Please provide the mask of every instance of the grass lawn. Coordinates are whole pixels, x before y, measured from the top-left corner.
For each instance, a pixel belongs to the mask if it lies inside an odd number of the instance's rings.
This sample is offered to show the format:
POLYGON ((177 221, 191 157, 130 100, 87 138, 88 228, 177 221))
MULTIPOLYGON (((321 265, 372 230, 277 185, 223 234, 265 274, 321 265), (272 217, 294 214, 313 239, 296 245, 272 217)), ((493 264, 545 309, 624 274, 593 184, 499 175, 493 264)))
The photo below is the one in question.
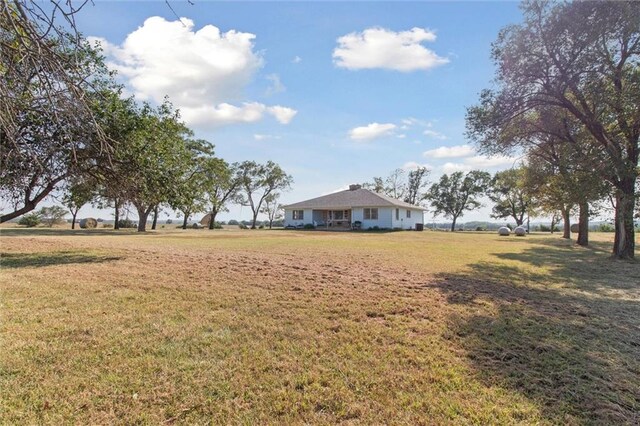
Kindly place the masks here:
POLYGON ((609 260, 612 234, 591 234, 592 248, 584 249, 550 235, 500 238, 492 233, 403 232, 382 234, 287 231, 232 231, 176 230, 137 234, 110 230, 2 229, 0 244, 0 423, 253 424, 442 424, 530 424, 640 424, 640 264, 609 260))

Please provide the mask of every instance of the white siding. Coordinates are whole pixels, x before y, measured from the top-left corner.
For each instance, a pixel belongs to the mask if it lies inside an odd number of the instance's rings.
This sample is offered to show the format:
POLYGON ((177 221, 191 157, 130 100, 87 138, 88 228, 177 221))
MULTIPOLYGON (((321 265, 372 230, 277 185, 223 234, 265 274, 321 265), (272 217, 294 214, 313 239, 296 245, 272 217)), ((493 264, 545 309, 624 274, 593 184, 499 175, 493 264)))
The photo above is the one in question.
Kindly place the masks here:
MULTIPOLYGON (((368 229, 376 226, 382 229, 390 229, 394 228, 409 229, 414 229, 417 223, 423 223, 423 210, 411 209, 411 218, 406 217, 407 208, 399 208, 399 220, 396 220, 396 207, 370 207, 378 209, 378 220, 364 219, 364 207, 355 207, 351 209, 351 222, 360 221, 362 224, 362 229, 368 229)), ((303 220, 293 220, 293 209, 285 209, 284 226, 296 226, 314 223, 314 210, 310 209, 304 209, 303 220)), ((315 222, 319 221, 321 215, 318 210, 316 214, 315 222)))
POLYGON ((302 220, 293 220, 293 209, 285 209, 284 226, 295 226, 309 224, 313 223, 313 209, 304 209, 303 218, 302 220))
POLYGON ((378 220, 369 220, 362 219, 362 229, 368 229, 376 226, 383 229, 390 229, 392 226, 392 209, 388 207, 371 207, 378 209, 378 220))
POLYGON ((352 208, 352 223, 358 221, 363 222, 364 213, 363 208, 359 207, 356 207, 352 208))
POLYGON ((393 227, 397 228, 408 229, 415 229, 415 225, 424 223, 423 215, 423 211, 415 209, 410 209, 411 213, 411 217, 407 219, 406 215, 407 209, 405 208, 400 208, 399 215, 400 213, 400 220, 398 221, 395 220, 395 209, 394 207, 393 214, 394 223, 393 227))

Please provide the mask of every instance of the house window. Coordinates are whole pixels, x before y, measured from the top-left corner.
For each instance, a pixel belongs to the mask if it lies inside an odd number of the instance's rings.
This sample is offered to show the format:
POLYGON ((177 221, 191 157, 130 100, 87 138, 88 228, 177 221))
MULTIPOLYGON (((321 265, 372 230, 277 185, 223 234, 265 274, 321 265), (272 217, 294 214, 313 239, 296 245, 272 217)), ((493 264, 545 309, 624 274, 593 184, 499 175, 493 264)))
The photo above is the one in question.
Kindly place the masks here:
POLYGON ((410 210, 406 210, 406 218, 411 218, 411 212, 410 210))
POLYGON ((377 220, 378 218, 378 209, 376 208, 364 208, 364 219, 367 220, 377 220))
POLYGON ((395 212, 396 220, 399 220, 400 218, 399 210, 397 207, 395 212))
POLYGON ((304 210, 293 210, 293 220, 303 220, 304 218, 304 210))

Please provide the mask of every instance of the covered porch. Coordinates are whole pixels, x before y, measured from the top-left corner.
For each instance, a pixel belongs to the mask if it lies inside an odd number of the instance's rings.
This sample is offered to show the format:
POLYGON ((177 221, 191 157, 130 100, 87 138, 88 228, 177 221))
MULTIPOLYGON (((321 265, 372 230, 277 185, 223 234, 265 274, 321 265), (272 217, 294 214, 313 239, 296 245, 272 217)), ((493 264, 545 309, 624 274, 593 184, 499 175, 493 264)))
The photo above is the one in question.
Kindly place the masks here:
POLYGON ((352 209, 331 209, 321 210, 313 209, 312 214, 313 224, 319 229, 323 229, 346 230, 351 229, 352 219, 352 209))

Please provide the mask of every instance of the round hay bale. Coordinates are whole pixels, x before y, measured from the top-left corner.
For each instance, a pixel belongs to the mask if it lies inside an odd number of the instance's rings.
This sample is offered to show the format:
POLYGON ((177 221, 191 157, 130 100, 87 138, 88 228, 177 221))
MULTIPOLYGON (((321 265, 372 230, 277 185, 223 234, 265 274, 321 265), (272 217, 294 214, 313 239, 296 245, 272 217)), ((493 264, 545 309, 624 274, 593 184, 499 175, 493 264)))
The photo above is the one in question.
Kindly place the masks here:
POLYGON ((92 229, 96 228, 98 223, 96 219, 92 218, 85 218, 80 220, 79 224, 80 228, 85 229, 92 229))
POLYGON ((208 226, 211 219, 211 214, 206 214, 200 221, 199 223, 204 226, 208 226))
POLYGON ((499 228, 498 233, 501 236, 509 236, 511 232, 509 228, 505 226, 499 228))
POLYGON ((522 226, 519 226, 515 228, 514 232, 516 236, 526 236, 526 228, 522 226))
POLYGON ((579 231, 579 223, 572 223, 570 227, 570 231, 573 233, 578 233, 579 231))

